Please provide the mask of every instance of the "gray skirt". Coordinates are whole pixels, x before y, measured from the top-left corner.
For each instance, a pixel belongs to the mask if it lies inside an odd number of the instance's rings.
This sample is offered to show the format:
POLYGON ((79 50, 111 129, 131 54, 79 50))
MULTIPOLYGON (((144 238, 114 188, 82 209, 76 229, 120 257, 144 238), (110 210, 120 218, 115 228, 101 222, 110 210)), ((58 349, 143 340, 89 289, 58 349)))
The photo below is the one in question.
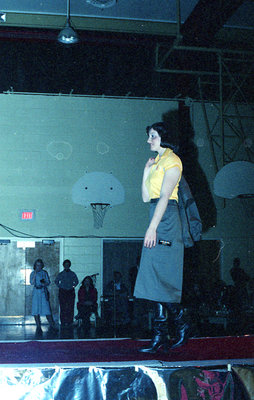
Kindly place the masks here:
MULTIPOLYGON (((180 219, 178 205, 175 200, 170 200, 162 219, 157 229, 157 241, 156 246, 150 249, 143 246, 140 264, 136 281, 134 292, 134 297, 160 302, 181 303, 183 271, 183 262, 184 248, 182 236, 181 220, 180 219)), ((152 218, 157 202, 152 200, 150 204, 150 221, 152 218)))

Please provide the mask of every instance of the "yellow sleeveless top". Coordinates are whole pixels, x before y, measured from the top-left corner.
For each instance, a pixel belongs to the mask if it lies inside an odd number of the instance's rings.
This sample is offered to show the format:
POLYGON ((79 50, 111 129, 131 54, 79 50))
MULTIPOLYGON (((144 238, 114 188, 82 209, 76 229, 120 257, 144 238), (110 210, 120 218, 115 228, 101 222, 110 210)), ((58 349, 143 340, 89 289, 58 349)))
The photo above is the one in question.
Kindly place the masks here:
POLYGON ((178 167, 181 173, 178 181, 174 189, 170 198, 178 201, 178 188, 181 177, 183 166, 182 168, 182 163, 179 157, 171 149, 167 148, 166 149, 162 156, 157 155, 155 159, 155 163, 151 167, 149 175, 145 183, 148 190, 149 195, 150 199, 155 198, 159 198, 162 184, 165 172, 166 171, 174 167, 178 167))

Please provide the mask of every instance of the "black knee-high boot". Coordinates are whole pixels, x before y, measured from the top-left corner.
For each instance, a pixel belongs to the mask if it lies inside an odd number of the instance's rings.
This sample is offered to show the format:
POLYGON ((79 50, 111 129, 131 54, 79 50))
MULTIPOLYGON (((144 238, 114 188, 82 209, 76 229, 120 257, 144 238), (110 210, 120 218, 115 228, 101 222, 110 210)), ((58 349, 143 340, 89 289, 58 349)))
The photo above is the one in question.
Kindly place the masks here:
POLYGON ((165 306, 172 317, 173 321, 175 325, 177 338, 175 343, 170 347, 170 349, 174 349, 181 346, 186 343, 189 337, 190 330, 190 326, 189 325, 186 321, 184 317, 184 312, 180 304, 176 303, 165 303, 165 306))
POLYGON ((163 346, 168 347, 169 340, 168 339, 168 329, 166 311, 162 303, 155 303, 155 316, 153 322, 153 336, 149 347, 139 349, 140 352, 149 353, 156 353, 159 348, 163 346))

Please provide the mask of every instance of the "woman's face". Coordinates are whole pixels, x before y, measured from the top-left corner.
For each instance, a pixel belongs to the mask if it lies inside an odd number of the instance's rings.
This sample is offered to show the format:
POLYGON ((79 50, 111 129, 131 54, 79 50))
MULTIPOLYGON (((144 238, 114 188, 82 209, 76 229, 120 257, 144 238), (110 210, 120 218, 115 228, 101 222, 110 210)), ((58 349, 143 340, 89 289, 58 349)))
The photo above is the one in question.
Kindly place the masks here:
POLYGON ((36 262, 35 266, 35 270, 38 272, 42 270, 43 266, 42 263, 38 262, 36 262))
POLYGON ((90 281, 87 277, 84 281, 84 285, 87 287, 91 286, 90 285, 90 281))
POLYGON ((151 151, 158 151, 160 149, 161 139, 161 138, 156 130, 152 129, 150 129, 148 136, 148 138, 147 143, 151 145, 150 146, 151 151))

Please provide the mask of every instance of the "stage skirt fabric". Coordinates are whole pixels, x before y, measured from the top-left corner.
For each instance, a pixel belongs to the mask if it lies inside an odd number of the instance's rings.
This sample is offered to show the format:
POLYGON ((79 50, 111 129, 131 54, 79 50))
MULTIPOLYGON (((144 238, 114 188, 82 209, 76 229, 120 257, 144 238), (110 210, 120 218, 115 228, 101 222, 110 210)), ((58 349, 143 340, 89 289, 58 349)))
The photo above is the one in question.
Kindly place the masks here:
MULTIPOLYGON (((182 236, 181 222, 179 214, 178 203, 174 200, 170 200, 162 219, 157 229, 157 241, 156 246, 150 249, 143 246, 140 264, 135 286, 134 295, 136 297, 158 302, 163 302, 180 303, 182 292, 183 266, 183 258, 184 248, 182 236), (161 240, 162 244, 158 244, 161 240)), ((153 216, 157 201, 153 200, 150 204, 150 221, 153 216)))
POLYGON ((39 315, 44 316, 49 315, 51 314, 49 302, 46 298, 44 288, 36 289, 34 286, 32 297, 32 315, 39 315))

